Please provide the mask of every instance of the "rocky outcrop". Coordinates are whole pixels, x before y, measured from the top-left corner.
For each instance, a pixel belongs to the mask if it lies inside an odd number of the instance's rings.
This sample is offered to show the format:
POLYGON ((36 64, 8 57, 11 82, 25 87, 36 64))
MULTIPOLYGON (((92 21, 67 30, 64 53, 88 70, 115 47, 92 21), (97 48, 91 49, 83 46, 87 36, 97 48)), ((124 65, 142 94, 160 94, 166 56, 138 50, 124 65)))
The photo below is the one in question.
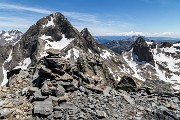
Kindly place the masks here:
POLYGON ((137 39, 133 45, 132 44, 133 52, 136 56, 137 55, 138 58, 136 59, 140 62, 144 61, 148 62, 152 62, 153 60, 153 56, 148 45, 145 40, 141 37, 137 38, 137 39))
POLYGON ((121 89, 129 92, 134 91, 135 91, 137 87, 136 83, 132 78, 127 76, 123 76, 118 84, 117 83, 116 89, 121 89))

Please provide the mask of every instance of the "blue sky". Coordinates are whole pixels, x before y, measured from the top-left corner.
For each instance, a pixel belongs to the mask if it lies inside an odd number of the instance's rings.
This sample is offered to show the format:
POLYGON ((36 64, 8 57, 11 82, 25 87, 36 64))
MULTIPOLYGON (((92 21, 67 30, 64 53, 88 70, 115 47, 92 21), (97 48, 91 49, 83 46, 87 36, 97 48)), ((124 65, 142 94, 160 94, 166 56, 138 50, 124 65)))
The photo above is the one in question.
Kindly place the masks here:
POLYGON ((59 12, 63 13, 78 30, 82 30, 83 28, 87 27, 93 35, 134 35, 155 36, 159 36, 180 37, 180 0, 52 0, 51 2, 48 0, 0 0, 0 26, 1 30, 5 30, 16 29, 20 30, 24 32, 28 29, 30 25, 34 24, 39 19, 44 16, 48 15, 54 12, 59 12))

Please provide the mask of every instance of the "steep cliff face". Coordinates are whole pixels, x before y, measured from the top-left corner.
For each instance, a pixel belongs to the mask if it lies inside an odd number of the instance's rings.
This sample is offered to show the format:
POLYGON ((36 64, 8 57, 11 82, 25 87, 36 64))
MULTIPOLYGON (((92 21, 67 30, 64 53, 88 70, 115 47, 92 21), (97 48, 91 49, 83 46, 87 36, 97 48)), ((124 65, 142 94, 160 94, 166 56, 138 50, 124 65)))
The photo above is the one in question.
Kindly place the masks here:
POLYGON ((133 57, 137 57, 133 59, 135 59, 140 62, 144 61, 149 62, 153 62, 153 56, 150 50, 150 48, 146 42, 142 37, 139 37, 132 46, 133 47, 133 51, 132 51, 134 55, 133 57))

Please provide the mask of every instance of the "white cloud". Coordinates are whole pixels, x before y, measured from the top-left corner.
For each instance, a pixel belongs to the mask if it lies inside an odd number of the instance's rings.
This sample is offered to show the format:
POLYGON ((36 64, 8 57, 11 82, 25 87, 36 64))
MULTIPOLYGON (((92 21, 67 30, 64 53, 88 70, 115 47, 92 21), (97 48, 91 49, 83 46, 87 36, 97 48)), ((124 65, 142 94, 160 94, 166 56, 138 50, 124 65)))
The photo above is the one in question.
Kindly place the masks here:
POLYGON ((32 21, 30 18, 22 18, 14 16, 0 16, 0 26, 1 28, 5 28, 6 30, 10 28, 10 29, 14 28, 15 29, 25 29, 29 28, 30 24, 31 26, 33 22, 32 21))
POLYGON ((69 17, 76 20, 87 22, 91 22, 95 23, 98 22, 97 17, 93 15, 85 13, 73 12, 68 12, 62 11, 62 15, 63 14, 67 17, 69 17))
POLYGON ((106 33, 106 35, 110 35, 125 36, 135 36, 133 35, 138 36, 138 35, 145 36, 173 36, 180 35, 180 33, 176 32, 161 32, 157 33, 143 32, 129 31, 131 32, 127 32, 113 33, 106 33))
POLYGON ((36 8, 31 7, 27 7, 19 5, 11 4, 4 3, 0 3, 0 9, 11 9, 22 10, 34 12, 44 14, 50 14, 54 12, 48 10, 36 8))
MULTIPOLYGON (((31 7, 21 6, 23 5, 10 4, 4 3, 0 3, 0 9, 7 9, 18 10, 27 11, 43 14, 51 14, 55 12, 56 11, 54 11, 43 9, 31 7)), ((98 21, 96 16, 92 15, 86 13, 74 12, 61 11, 65 16, 71 18, 75 20, 87 22, 96 22, 98 21)))

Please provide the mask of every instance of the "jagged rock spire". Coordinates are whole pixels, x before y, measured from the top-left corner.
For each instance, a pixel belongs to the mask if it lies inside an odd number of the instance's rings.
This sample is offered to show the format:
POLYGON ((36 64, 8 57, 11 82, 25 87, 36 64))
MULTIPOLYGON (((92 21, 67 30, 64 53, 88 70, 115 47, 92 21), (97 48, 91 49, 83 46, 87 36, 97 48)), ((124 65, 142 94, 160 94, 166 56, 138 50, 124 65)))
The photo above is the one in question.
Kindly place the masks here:
POLYGON ((144 39, 143 37, 138 37, 134 44, 132 45, 133 49, 133 53, 138 56, 137 60, 140 62, 144 61, 149 62, 153 61, 153 56, 148 45, 144 39))

